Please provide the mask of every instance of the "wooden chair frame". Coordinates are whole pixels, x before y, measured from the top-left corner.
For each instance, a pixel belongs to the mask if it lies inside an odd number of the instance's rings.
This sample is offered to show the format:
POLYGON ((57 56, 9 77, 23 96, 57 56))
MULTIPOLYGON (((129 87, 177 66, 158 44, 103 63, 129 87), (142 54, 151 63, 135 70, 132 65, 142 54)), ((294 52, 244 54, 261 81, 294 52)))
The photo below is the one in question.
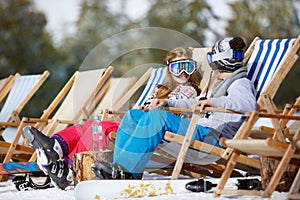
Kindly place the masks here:
MULTIPOLYGON (((300 116, 295 116, 294 114, 300 107, 300 95, 293 105, 287 105, 282 112, 275 112, 274 106, 270 107, 266 110, 258 112, 254 110, 253 114, 257 119, 260 117, 270 118, 273 125, 273 136, 265 139, 249 139, 251 136, 251 131, 247 130, 241 130, 239 139, 231 139, 231 140, 222 138, 220 142, 223 145, 234 149, 215 191, 215 196, 218 196, 222 194, 256 195, 264 197, 270 197, 275 189, 288 165, 293 158, 299 160, 296 162, 299 166, 300 156, 300 126, 292 136, 289 133, 288 127, 285 126, 289 120, 300 120, 300 116), (280 158, 280 161, 267 187, 261 191, 229 190, 225 190, 224 187, 228 179, 231 172, 234 168, 242 152, 249 154, 276 158, 280 158)), ((272 105, 272 101, 269 97, 265 102, 269 105, 272 105)), ((292 188, 290 192, 295 192, 296 189, 292 188)), ((293 187, 298 187, 296 181, 293 187)))
POLYGON ((2 102, 5 97, 6 97, 10 90, 13 84, 16 77, 20 75, 21 74, 17 73, 14 75, 9 75, 8 77, 1 79, 0 94, 0 102, 2 102))

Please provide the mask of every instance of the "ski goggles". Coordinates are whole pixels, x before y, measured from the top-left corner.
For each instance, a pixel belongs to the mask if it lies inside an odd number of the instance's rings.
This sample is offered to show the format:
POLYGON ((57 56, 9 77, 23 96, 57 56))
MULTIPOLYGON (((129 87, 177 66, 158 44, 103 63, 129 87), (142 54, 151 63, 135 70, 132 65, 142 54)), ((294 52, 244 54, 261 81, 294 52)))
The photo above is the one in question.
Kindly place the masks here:
POLYGON ((184 60, 178 60, 173 62, 167 63, 169 68, 170 73, 171 73, 176 76, 178 76, 184 72, 189 75, 191 75, 196 69, 196 62, 193 60, 186 59, 184 60))
POLYGON ((207 55, 207 59, 209 64, 210 64, 216 61, 226 59, 243 59, 243 52, 241 51, 239 51, 231 49, 230 50, 225 52, 214 54, 212 52, 208 52, 207 55))

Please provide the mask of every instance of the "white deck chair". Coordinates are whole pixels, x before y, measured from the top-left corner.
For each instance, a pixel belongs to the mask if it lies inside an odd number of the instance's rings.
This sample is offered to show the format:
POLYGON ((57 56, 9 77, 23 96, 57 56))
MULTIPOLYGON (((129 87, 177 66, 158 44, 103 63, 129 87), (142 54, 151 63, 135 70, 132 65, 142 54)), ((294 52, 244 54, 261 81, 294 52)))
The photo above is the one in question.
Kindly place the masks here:
POLYGON ((15 136, 16 129, 20 122, 20 118, 19 115, 22 110, 26 104, 36 92, 44 82, 47 78, 50 72, 46 71, 42 74, 36 75, 27 75, 17 76, 6 100, 4 105, 1 110, 0 115, 0 126, 7 127, 3 130, 1 134, 5 141, 11 142, 15 136), (9 124, 12 123, 12 126, 9 124))
POLYGON ((120 110, 125 104, 125 103, 129 101, 132 96, 136 93, 138 89, 145 85, 145 86, 141 94, 136 102, 133 106, 127 106, 130 108, 136 109, 144 105, 145 101, 151 96, 153 90, 157 84, 161 84, 164 83, 166 77, 166 73, 167 67, 152 68, 151 66, 142 76, 136 82, 122 97, 114 106, 115 107, 111 110, 106 108, 104 109, 100 112, 102 115, 101 119, 104 120, 112 120, 110 119, 116 120, 115 115, 123 115, 125 111, 120 111, 120 110), (146 80, 148 82, 145 84, 146 80))
POLYGON ((18 128, 17 133, 14 139, 9 146, 7 153, 3 162, 9 162, 12 157, 17 155, 20 153, 26 154, 31 156, 32 155, 31 159, 33 162, 36 158, 36 154, 32 154, 32 149, 31 151, 24 150, 26 143, 18 144, 19 139, 22 134, 23 127, 29 125, 34 126, 38 129, 42 131, 49 136, 60 130, 64 129, 66 127, 75 123, 79 123, 83 116, 83 112, 85 107, 93 103, 94 98, 112 73, 113 67, 109 67, 105 69, 103 69, 75 72, 74 74, 62 89, 53 101, 43 113, 43 115, 39 118, 34 118, 24 117, 21 122, 18 128), (23 149, 24 151, 15 151, 19 149, 23 149))
POLYGON ((101 93, 105 93, 104 95, 100 94, 100 96, 104 96, 103 97, 99 102, 94 112, 94 116, 100 113, 103 109, 115 110, 119 110, 121 108, 116 107, 121 99, 132 87, 137 81, 137 77, 133 76, 131 77, 122 77, 116 78, 118 77, 111 78, 105 86, 105 90, 101 90, 101 93))
POLYGON ((5 97, 6 97, 10 90, 14 82, 14 79, 21 74, 17 73, 14 75, 10 75, 7 77, 1 79, 0 82, 0 103, 2 102, 5 97))

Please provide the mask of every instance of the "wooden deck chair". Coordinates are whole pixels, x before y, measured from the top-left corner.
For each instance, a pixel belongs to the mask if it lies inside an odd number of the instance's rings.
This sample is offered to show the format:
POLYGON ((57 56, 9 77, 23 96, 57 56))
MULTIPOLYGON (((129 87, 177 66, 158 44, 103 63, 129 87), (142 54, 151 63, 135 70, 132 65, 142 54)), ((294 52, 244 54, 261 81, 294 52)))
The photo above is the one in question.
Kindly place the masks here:
POLYGON ((103 89, 99 93, 96 98, 100 100, 97 101, 100 102, 96 106, 96 108, 88 108, 91 110, 95 110, 92 112, 94 116, 99 115, 103 110, 107 109, 116 111, 120 109, 120 107, 116 107, 116 105, 120 105, 120 103, 119 103, 124 96, 132 87, 137 81, 137 77, 133 76, 129 77, 116 77, 110 78, 110 79, 105 85, 103 89))
MULTIPOLYGON (((110 114, 120 114, 121 116, 125 113, 123 111, 119 112, 115 111, 122 107, 124 104, 146 81, 148 78, 148 80, 142 93, 135 104, 132 108, 137 108, 143 105, 146 100, 150 97, 151 93, 156 85, 164 83, 165 80, 167 67, 162 67, 158 68, 150 68, 138 81, 123 97, 118 103, 114 106, 115 110, 110 110, 106 109, 102 111, 102 120, 116 120, 114 119, 120 120, 116 117, 109 117, 110 114)), ((206 58, 206 53, 212 49, 210 48, 193 48, 193 59, 197 62, 198 70, 199 74, 201 74, 202 78, 200 82, 200 88, 203 88, 203 92, 207 91, 208 84, 211 74, 211 68, 210 68, 206 58)), ((157 161, 164 162, 170 164, 167 157, 165 152, 159 150, 160 155, 164 155, 164 160, 162 160, 162 157, 154 155, 152 161, 157 161)), ((159 164, 155 163, 155 165, 152 164, 147 166, 148 171, 155 171, 157 172, 159 164)), ((175 109, 170 108, 170 112, 179 112, 175 109)), ((112 138, 116 137, 115 133, 113 133, 112 138)), ((163 169, 160 173, 165 174, 163 169)), ((178 111, 180 112, 183 110, 178 111)))
MULTIPOLYGON (((23 143, 22 145, 17 143, 20 137, 21 137, 23 128, 28 125, 33 126, 42 131, 47 135, 50 136, 56 132, 65 128, 70 125, 80 122, 84 115, 85 107, 95 103, 94 99, 98 92, 109 78, 114 68, 110 66, 109 68, 85 71, 76 71, 49 106, 43 113, 40 118, 33 118, 23 117, 21 122, 18 128, 16 136, 13 141, 9 146, 7 153, 3 162, 10 162, 11 159, 21 158, 19 152, 23 154, 31 156, 30 161, 34 161, 36 158, 36 153, 32 154, 32 149, 28 151, 28 147, 23 143)), ((28 160, 28 156, 22 159, 28 160)))
MULTIPOLYGON (((167 71, 167 67, 162 67, 154 68, 150 67, 136 82, 121 98, 117 103, 113 105, 113 109, 109 109, 108 104, 105 109, 100 112, 101 116, 101 120, 108 120, 119 121, 122 117, 125 112, 120 110, 129 99, 141 88, 145 86, 141 94, 136 102, 133 106, 127 106, 130 108, 138 108, 143 105, 146 100, 150 97, 153 90, 156 85, 164 83, 166 76, 167 71), (115 115, 120 115, 120 117, 115 117, 115 115)), ((204 77, 201 81, 200 85, 204 87, 207 86, 208 80, 210 76, 210 68, 206 60, 206 54, 211 48, 195 48, 193 51, 193 59, 197 61, 198 69, 199 73, 204 77)), ((116 133, 111 133, 112 139, 113 141, 116 137, 116 133)), ((156 166, 151 166, 151 171, 153 171, 153 167, 155 167, 155 171, 158 167, 156 166)), ((100 103, 102 104, 103 99, 100 103)), ((163 175, 163 170, 162 173, 163 175)))
POLYGON ((8 130, 10 126, 16 127, 20 123, 20 119, 19 115, 22 110, 31 98, 37 91, 47 78, 50 72, 46 71, 42 74, 34 75, 27 75, 17 76, 14 81, 14 83, 1 110, 0 115, 0 125, 3 129, 1 130, 1 134, 5 141, 11 141, 14 135, 11 136, 8 130))
POLYGON ((4 105, 1 110, 0 115, 0 126, 2 127, 1 134, 3 139, 0 143, 0 153, 3 157, 7 152, 7 142, 11 142, 15 137, 17 128, 20 124, 20 119, 19 114, 22 110, 26 104, 37 91, 47 78, 50 72, 46 71, 42 74, 36 75, 21 75, 17 74, 15 78, 14 83, 7 97, 4 105))
MULTIPOLYGON (((109 113, 118 114, 124 114, 124 112, 115 112, 120 110, 124 105, 137 91, 137 90, 143 86, 145 86, 142 93, 136 102, 133 106, 128 106, 128 108, 133 108, 135 109, 143 105, 146 100, 150 97, 151 93, 156 85, 164 83, 166 75, 167 68, 165 67, 154 68, 150 67, 137 81, 122 97, 114 106, 113 109, 105 109, 100 113, 103 113, 102 120, 110 118, 108 116, 109 113)), ((198 68, 198 72, 201 74, 202 78, 200 82, 200 88, 206 89, 210 75, 211 69, 206 59, 206 53, 212 49, 210 48, 193 48, 193 58, 197 63, 198 68)))
POLYGON ((193 61, 194 59, 197 63, 198 72, 201 74, 202 78, 200 82, 199 86, 201 89, 203 95, 209 88, 207 87, 211 87, 216 79, 213 77, 212 76, 212 70, 207 61, 207 57, 205 56, 208 54, 206 53, 211 51, 211 47, 205 47, 201 48, 194 48, 193 51, 193 61), (214 81, 212 82, 208 83, 210 82, 208 81, 214 81))
POLYGON ((14 82, 14 79, 21 74, 17 73, 14 75, 10 75, 7 77, 1 79, 0 82, 0 103, 2 102, 5 97, 6 97, 10 90, 14 82))
MULTIPOLYGON (((257 90, 258 94, 266 93, 273 99, 281 83, 297 59, 296 53, 299 47, 300 36, 296 39, 272 40, 262 40, 258 38, 255 38, 248 49, 245 54, 245 62, 248 68, 248 73, 249 79, 253 81, 257 90)), ((223 163, 223 167, 221 167, 221 173, 223 172, 225 165, 229 158, 232 152, 232 148, 221 149, 203 142, 196 141, 192 141, 191 138, 197 122, 200 116, 196 113, 194 113, 189 127, 185 136, 184 137, 168 132, 165 135, 165 139, 172 142, 181 143, 182 145, 178 155, 176 164, 172 175, 172 179, 177 179, 178 177, 190 146, 194 149, 196 149, 210 155, 215 156, 217 162, 223 163)), ((259 161, 243 155, 240 155, 238 162, 243 165, 236 166, 248 171, 252 169, 259 169, 260 165, 259 161)), ((255 123, 256 120, 249 116, 247 120, 242 125, 239 130, 240 130, 248 126, 247 123, 255 123)), ((265 108, 264 100, 260 94, 257 101, 260 108, 265 108)), ((238 131, 235 138, 239 138, 239 131, 238 131)), ((217 111, 216 109, 212 109, 213 111, 217 111)))
POLYGON ((151 71, 151 75, 143 91, 133 108, 137 108, 140 106, 144 105, 144 104, 150 96, 156 85, 164 83, 166 78, 166 72, 167 68, 165 67, 161 67, 159 68, 155 68, 151 71))
POLYGON ((100 112, 102 121, 103 120, 110 120, 115 119, 117 118, 113 115, 123 115, 125 111, 120 111, 120 110, 129 100, 141 87, 145 86, 142 93, 139 97, 135 104, 132 106, 129 105, 129 108, 138 108, 138 107, 143 105, 146 100, 150 97, 153 90, 156 85, 164 83, 166 76, 166 72, 167 68, 165 67, 154 68, 150 67, 136 82, 119 100, 114 106, 114 109, 111 110, 106 108, 101 111, 100 112), (147 82, 146 84, 144 83, 147 82))
MULTIPOLYGON (((215 191, 215 196, 222 194, 256 195, 264 197, 270 197, 278 184, 285 170, 290 162, 291 162, 300 166, 300 125, 295 133, 291 135, 286 127, 287 121, 292 120, 300 121, 300 116, 295 116, 294 113, 300 109, 300 95, 293 105, 287 105, 282 112, 275 112, 275 108, 274 106, 269 110, 252 113, 256 117, 260 117, 271 118, 273 121, 274 130, 275 130, 273 137, 265 139, 254 139, 250 138, 250 131, 242 130, 239 139, 221 139, 220 143, 225 146, 227 146, 235 149, 232 154, 229 160, 230 164, 226 166, 225 170, 215 191), (232 171, 237 160, 241 153, 246 153, 249 155, 254 155, 263 156, 280 160, 280 161, 266 188, 260 191, 231 190, 224 190, 224 187, 228 178, 228 174, 232 171)), ((298 192, 299 188, 296 184, 300 184, 296 182, 290 192, 298 192), (298 187, 297 191, 294 190, 298 187)), ((272 105, 271 99, 264 101, 271 105, 272 105)))

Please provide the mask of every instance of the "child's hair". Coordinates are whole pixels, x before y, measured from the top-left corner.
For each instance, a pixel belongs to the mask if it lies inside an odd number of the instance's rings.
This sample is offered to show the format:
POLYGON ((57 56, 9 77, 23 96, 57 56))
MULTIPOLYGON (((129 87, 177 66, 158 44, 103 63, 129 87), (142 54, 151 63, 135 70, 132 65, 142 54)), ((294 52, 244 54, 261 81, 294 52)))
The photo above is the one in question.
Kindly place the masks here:
MULTIPOLYGON (((171 63, 169 62, 177 57, 185 57, 188 59, 192 59, 192 50, 189 48, 177 47, 167 53, 167 55, 165 59, 166 63, 171 63)), ((172 79, 171 74, 168 69, 168 72, 166 76, 166 81, 164 85, 171 90, 174 90, 178 85, 178 83, 172 79)), ((201 76, 196 70, 191 76, 188 82, 192 82, 199 86, 200 82, 201 76)))
POLYGON ((168 63, 172 60, 177 57, 187 57, 187 59, 192 59, 192 50, 188 48, 178 47, 175 48, 167 53, 167 55, 165 59, 165 62, 168 63))
POLYGON ((168 98, 168 95, 173 91, 171 90, 167 87, 165 85, 159 84, 155 87, 157 88, 157 92, 154 96, 154 98, 164 99, 168 98))

